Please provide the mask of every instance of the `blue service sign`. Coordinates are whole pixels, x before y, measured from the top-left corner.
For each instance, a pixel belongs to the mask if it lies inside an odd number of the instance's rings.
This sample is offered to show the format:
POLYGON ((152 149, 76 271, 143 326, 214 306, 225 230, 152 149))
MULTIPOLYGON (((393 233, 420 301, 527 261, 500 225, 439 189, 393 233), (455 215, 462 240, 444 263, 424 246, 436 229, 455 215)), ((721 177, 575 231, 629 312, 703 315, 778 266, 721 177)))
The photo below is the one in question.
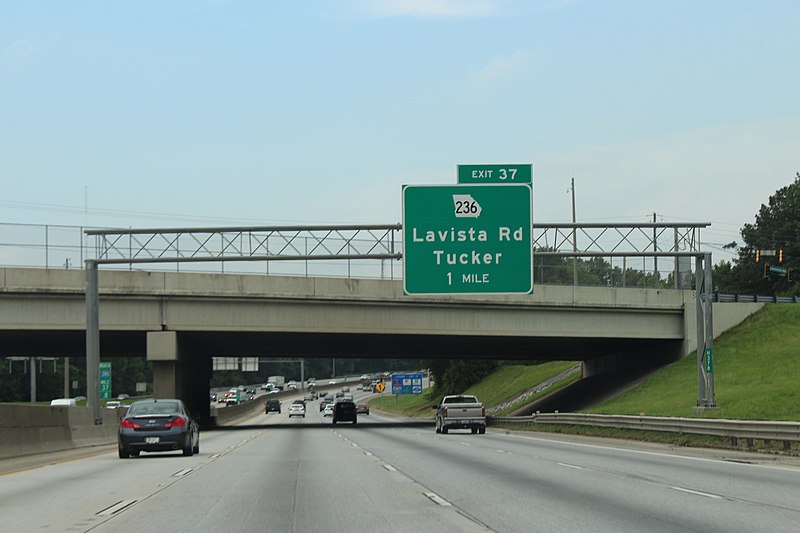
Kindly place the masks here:
POLYGON ((391 376, 392 382, 392 394, 422 394, 422 373, 415 373, 413 374, 394 374, 391 376))

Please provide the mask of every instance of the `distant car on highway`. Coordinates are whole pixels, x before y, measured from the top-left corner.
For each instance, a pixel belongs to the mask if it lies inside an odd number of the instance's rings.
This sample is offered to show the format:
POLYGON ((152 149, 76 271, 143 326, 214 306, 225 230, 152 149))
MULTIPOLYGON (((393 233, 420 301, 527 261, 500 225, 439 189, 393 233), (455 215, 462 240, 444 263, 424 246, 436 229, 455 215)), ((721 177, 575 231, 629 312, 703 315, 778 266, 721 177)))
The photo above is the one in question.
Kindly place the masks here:
POLYGON ((118 434, 118 454, 120 458, 137 457, 142 451, 153 452, 181 450, 186 457, 199 452, 199 428, 197 423, 191 416, 182 401, 178 399, 152 399, 136 401, 130 405, 127 413, 120 422, 118 434))
POLYGON ((54 399, 50 401, 50 406, 62 406, 73 407, 77 406, 77 400, 73 398, 62 398, 60 399, 54 399))
POLYGON ((119 401, 107 401, 105 404, 105 408, 108 409, 115 409, 121 407, 121 402, 119 401))
POLYGON ((356 404, 356 413, 358 414, 362 414, 369 415, 369 406, 366 402, 361 402, 356 404))
POLYGON ((288 415, 291 419, 292 416, 298 416, 305 417, 305 408, 304 404, 300 403, 292 403, 289 408, 288 415))
POLYGON ((281 413, 281 402, 276 399, 268 399, 266 403, 266 414, 273 412, 281 413))
POLYGON ((333 416, 334 410, 334 404, 332 403, 327 403, 324 408, 323 413, 323 417, 333 416))
POLYGON ((356 424, 357 422, 357 416, 355 404, 352 401, 340 400, 333 404, 333 418, 332 423, 335 424, 338 422, 350 421, 356 424))

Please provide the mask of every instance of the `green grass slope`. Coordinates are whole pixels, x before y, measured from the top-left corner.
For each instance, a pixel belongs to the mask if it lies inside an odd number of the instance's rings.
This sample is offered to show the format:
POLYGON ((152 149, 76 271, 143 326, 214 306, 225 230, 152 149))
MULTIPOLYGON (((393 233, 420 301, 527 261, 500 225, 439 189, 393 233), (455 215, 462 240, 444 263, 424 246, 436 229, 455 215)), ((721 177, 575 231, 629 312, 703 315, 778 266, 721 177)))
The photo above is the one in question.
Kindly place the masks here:
MULTIPOLYGON (((568 361, 556 361, 535 365, 503 365, 479 383, 468 389, 465 393, 476 395, 487 408, 497 405, 515 396, 519 393, 532 388, 574 366, 576 362, 568 361)), ((371 400, 370 405, 374 408, 409 416, 433 416, 434 412, 430 407, 441 400, 441 396, 431 397, 428 390, 419 395, 394 397, 387 394, 371 400)), ((555 390, 559 387, 555 386, 546 391, 555 390)))
POLYGON ((736 419, 800 421, 800 305, 785 305, 771 304, 715 340, 714 348, 715 396, 718 408, 702 414, 692 413, 697 399, 696 353, 691 355, 649 376, 639 384, 600 406, 583 411, 591 413, 689 417, 696 416, 736 419))

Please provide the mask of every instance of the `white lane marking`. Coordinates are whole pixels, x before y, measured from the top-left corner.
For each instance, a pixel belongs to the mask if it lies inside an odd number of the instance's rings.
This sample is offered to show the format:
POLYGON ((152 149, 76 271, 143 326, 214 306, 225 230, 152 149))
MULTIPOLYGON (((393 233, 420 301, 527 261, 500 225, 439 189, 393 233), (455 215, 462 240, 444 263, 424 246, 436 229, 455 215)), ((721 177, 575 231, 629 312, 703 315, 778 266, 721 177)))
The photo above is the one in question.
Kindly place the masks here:
POLYGON ((512 452, 507 451, 499 449, 494 450, 498 453, 503 454, 512 455, 512 452))
POLYGON ((360 446, 359 445, 355 443, 351 443, 352 446, 356 448, 360 448, 360 446))
POLYGON ((424 495, 434 502, 441 506, 446 507, 453 506, 449 502, 432 492, 425 492, 424 495))
POLYGON ((136 500, 123 500, 111 506, 96 513, 95 512, 96 516, 109 516, 119 512, 132 505, 138 501, 136 500))
POLYGON ((391 472, 397 472, 398 470, 394 467, 393 466, 388 464, 384 464, 383 467, 387 470, 391 472))
POLYGON ((737 465, 741 467, 753 467, 786 471, 794 468, 790 466, 785 466, 750 463, 736 462, 726 459, 698 457, 689 455, 683 455, 665 452, 658 452, 632 449, 630 448, 572 442, 572 441, 541 438, 507 433, 495 433, 499 436, 523 440, 528 440, 551 444, 567 445, 609 451, 626 452, 636 454, 659 457, 665 457, 705 462, 720 463, 728 465, 737 465))
POLYGON ((193 471, 193 469, 191 468, 187 468, 173 474, 173 477, 181 477, 186 475, 193 471))
POLYGON ((459 444, 460 444, 464 446, 471 446, 471 444, 466 442, 460 441, 459 440, 459 444))
POLYGON ((695 495, 701 496, 714 499, 722 499, 722 496, 689 489, 675 486, 669 487, 674 490, 690 494, 695 495))
POLYGON ((585 468, 580 466, 568 464, 566 463, 557 462, 556 465, 568 468, 579 470, 585 470, 585 468))
POLYGON ((372 453, 368 451, 364 451, 364 454, 367 456, 373 456, 373 454, 372 453))
POLYGON ((213 460, 214 459, 218 458, 221 454, 217 453, 218 454, 214 454, 209 457, 209 459, 213 460))

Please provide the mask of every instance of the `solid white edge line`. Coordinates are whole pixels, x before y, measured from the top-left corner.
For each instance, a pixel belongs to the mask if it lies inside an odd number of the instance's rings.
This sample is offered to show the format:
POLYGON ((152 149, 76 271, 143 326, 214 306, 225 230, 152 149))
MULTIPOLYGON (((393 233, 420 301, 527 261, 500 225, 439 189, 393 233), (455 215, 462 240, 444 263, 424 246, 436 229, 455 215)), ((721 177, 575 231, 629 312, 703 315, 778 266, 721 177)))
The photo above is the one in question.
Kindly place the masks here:
POLYGON ((568 464, 566 463, 557 462, 556 465, 568 468, 579 470, 585 470, 585 468, 580 466, 568 464))
POLYGON ((383 467, 387 470, 393 472, 397 472, 398 470, 394 467, 393 466, 388 464, 384 464, 383 467))
POLYGON ((193 468, 187 468, 173 474, 173 477, 181 477, 186 475, 193 471, 193 468))
POLYGON ((703 492, 689 489, 675 486, 670 486, 670 488, 677 491, 699 496, 715 499, 722 499, 722 496, 703 492))
POLYGON ((453 505, 447 501, 436 494, 432 492, 425 492, 424 495, 432 501, 437 504, 443 507, 449 507, 453 505))

